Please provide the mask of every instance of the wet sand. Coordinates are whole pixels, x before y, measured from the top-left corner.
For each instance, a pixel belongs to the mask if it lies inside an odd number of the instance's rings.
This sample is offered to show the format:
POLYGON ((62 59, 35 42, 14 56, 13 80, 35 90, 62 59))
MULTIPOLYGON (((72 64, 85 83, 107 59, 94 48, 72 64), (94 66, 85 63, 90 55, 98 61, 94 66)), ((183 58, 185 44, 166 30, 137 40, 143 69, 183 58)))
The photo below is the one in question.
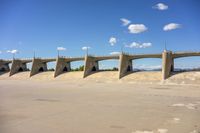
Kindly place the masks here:
POLYGON ((121 80, 114 77, 118 73, 113 73, 107 72, 94 74, 85 79, 82 79, 81 72, 68 73, 61 75, 55 79, 51 78, 52 72, 41 73, 30 78, 26 78, 29 74, 26 72, 20 73, 8 78, 6 74, 0 75, 0 133, 34 133, 38 132, 51 133, 196 133, 200 132, 200 87, 197 72, 196 75, 195 80, 187 79, 195 74, 188 73, 176 75, 173 76, 164 83, 158 80, 156 75, 160 75, 160 72, 153 75, 150 73, 140 73, 143 78, 138 79, 139 73, 136 75, 131 74, 121 80), (134 76, 138 80, 139 81, 133 81, 134 76), (147 80, 147 76, 152 79, 147 80), (178 82, 173 82, 175 80, 178 82))

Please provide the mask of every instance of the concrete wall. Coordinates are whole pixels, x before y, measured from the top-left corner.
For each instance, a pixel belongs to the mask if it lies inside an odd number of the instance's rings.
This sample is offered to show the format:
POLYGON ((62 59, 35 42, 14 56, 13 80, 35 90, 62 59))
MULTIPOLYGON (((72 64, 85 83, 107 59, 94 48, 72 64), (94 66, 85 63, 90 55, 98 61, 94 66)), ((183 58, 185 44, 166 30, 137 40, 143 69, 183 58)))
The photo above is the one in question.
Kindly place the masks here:
POLYGON ((70 61, 65 58, 58 57, 56 61, 56 67, 55 71, 54 76, 55 77, 59 75, 66 71, 66 68, 68 72, 69 71, 71 70, 70 61), (65 71, 64 70, 65 68, 65 71))
POLYGON ((6 72, 10 71, 9 65, 10 64, 3 61, 0 61, 0 72, 6 72))
POLYGON ((93 71, 94 67, 96 70, 94 71, 98 71, 99 69, 98 60, 95 59, 97 58, 90 56, 85 56, 85 60, 84 71, 84 75, 83 76, 84 78, 93 73, 94 69, 93 71))
POLYGON ((132 59, 131 61, 130 56, 122 53, 120 56, 120 62, 119 66, 120 64, 119 69, 119 79, 126 75, 129 71, 132 71, 132 59))
POLYGON ((10 72, 9 76, 11 76, 21 71, 26 71, 27 69, 27 67, 26 62, 24 62, 20 60, 13 59, 10 72))
POLYGON ((47 62, 44 61, 44 60, 36 58, 34 58, 33 61, 31 70, 30 75, 30 77, 40 72, 41 71, 39 71, 42 67, 43 71, 47 71, 47 62))
POLYGON ((167 51, 165 50, 162 54, 162 80, 164 80, 168 78, 169 76, 170 78, 171 73, 174 69, 174 60, 172 56, 172 52, 171 51, 167 51))

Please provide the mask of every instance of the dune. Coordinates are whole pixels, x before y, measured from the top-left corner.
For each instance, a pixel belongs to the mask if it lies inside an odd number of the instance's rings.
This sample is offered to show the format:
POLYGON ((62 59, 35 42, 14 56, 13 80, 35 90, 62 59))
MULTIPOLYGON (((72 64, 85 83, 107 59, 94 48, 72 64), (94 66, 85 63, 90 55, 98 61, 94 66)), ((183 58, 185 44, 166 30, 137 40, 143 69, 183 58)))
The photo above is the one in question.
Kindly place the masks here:
POLYGON ((127 83, 150 84, 158 84, 162 83, 169 84, 200 84, 200 72, 187 72, 177 73, 173 73, 171 77, 170 77, 164 81, 161 80, 162 75, 161 71, 147 71, 133 72, 128 74, 120 79, 118 79, 118 71, 101 71, 93 73, 84 78, 83 77, 83 71, 68 72, 61 74, 55 78, 54 77, 54 71, 41 72, 31 77, 29 77, 30 73, 30 71, 25 71, 27 72, 20 72, 15 74, 10 77, 9 78, 9 73, 1 73, 0 76, 0 80, 27 80, 41 80, 53 81, 51 80, 60 81, 68 81, 68 80, 76 82, 79 81, 84 81, 103 82, 119 82, 119 83, 123 82, 127 83))

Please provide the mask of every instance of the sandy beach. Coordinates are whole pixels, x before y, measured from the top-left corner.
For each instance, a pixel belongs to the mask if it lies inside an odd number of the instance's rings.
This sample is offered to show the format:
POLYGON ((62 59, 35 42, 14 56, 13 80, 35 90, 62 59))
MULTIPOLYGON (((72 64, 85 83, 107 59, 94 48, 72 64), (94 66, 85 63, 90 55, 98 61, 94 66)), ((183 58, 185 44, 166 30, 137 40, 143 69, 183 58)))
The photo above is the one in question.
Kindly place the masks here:
POLYGON ((117 79, 117 72, 101 72, 91 75, 84 79, 82 79, 82 72, 72 72, 63 74, 54 79, 53 76, 53 72, 47 72, 41 73, 29 78, 29 72, 24 72, 13 75, 12 77, 8 77, 8 73, 0 75, 0 133, 34 133, 38 132, 49 133, 200 133, 200 72, 192 72, 180 73, 172 76, 164 82, 160 80, 161 72, 139 72, 128 75, 120 80, 117 79))

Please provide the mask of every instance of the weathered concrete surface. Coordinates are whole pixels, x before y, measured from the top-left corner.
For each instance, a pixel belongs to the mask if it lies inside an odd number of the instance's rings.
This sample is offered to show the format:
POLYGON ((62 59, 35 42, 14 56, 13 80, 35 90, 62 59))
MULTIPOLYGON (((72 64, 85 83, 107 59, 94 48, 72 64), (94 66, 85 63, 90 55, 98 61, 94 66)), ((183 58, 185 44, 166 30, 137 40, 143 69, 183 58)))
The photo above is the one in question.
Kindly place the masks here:
POLYGON ((65 72, 67 72, 71 70, 71 68, 69 60, 65 58, 58 57, 56 61, 56 67, 54 75, 54 77, 56 77, 61 74, 65 72))
POLYGON ((162 80, 164 80, 168 78, 169 76, 170 78, 170 75, 174 68, 174 60, 172 54, 172 52, 170 51, 164 51, 162 54, 162 80))
POLYGON ((6 72, 10 71, 9 64, 9 63, 13 62, 9 60, 0 60, 0 72, 6 72))
POLYGON ((32 69, 31 67, 30 77, 40 72, 47 71, 47 63, 49 62, 56 61, 56 59, 52 58, 53 59, 49 58, 51 59, 46 59, 34 58, 33 60, 32 69))
POLYGON ((83 79, 84 78, 91 74, 92 72, 100 70, 99 69, 98 61, 95 57, 91 56, 85 56, 85 60, 84 71, 83 79))
POLYGON ((25 71, 29 70, 27 68, 27 65, 26 64, 32 61, 30 60, 25 60, 13 59, 10 72, 9 76, 11 76, 19 72, 25 71))
POLYGON ((132 71, 132 61, 131 56, 127 55, 122 53, 121 55, 120 53, 120 59, 119 74, 119 79, 125 76, 128 72, 132 71))

